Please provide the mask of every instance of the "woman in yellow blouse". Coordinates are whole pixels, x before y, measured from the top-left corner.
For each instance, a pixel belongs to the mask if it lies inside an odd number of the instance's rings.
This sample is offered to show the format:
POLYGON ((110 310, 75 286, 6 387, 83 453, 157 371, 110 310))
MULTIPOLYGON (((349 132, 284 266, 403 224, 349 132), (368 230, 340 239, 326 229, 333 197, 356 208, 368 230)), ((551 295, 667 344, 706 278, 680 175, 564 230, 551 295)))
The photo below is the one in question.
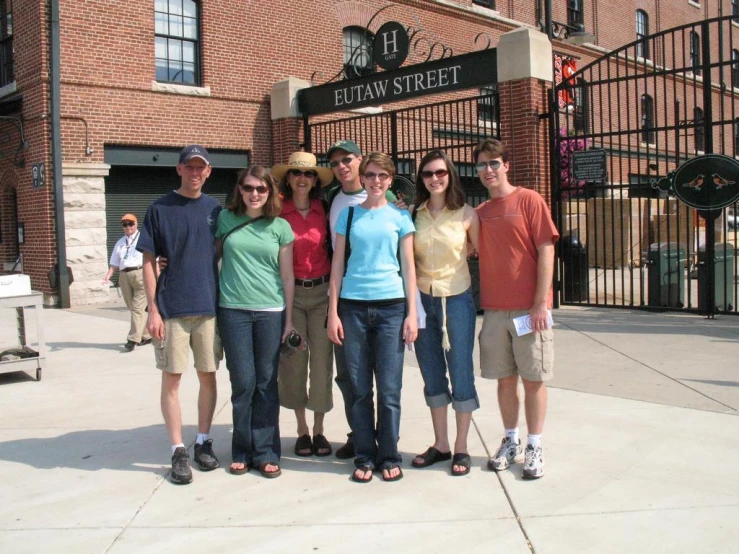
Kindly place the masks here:
POLYGON ((468 453, 467 438, 473 411, 479 407, 479 400, 475 389, 473 369, 473 353, 476 313, 471 292, 471 279, 466 259, 468 239, 476 249, 479 229, 479 221, 475 210, 465 203, 465 195, 457 171, 445 153, 439 150, 432 150, 420 162, 416 187, 416 236, 414 244, 417 281, 426 315, 426 327, 419 330, 415 350, 424 381, 424 396, 430 409, 435 436, 433 445, 413 460, 413 467, 426 467, 438 462, 452 459, 451 474, 455 476, 466 475, 470 471, 471 459, 468 453), (456 415, 456 437, 453 457, 449 444, 447 422, 447 406, 451 403, 456 415))

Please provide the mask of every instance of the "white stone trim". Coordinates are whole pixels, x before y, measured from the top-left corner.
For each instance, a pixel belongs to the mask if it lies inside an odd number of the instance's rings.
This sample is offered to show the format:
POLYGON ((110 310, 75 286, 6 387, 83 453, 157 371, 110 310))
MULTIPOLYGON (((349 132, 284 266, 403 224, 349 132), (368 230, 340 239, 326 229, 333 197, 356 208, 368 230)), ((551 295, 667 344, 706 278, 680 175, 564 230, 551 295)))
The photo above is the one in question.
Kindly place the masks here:
POLYGON ((93 176, 108 177, 111 166, 108 164, 86 163, 63 163, 62 168, 62 176, 93 176))
POLYGON ((2 87, 0 87, 0 97, 3 97, 13 93, 17 91, 17 85, 16 81, 14 81, 2 87))
POLYGON ((210 87, 201 87, 184 85, 180 85, 172 83, 163 83, 155 81, 152 81, 152 91, 157 92, 195 96, 211 97, 210 87))

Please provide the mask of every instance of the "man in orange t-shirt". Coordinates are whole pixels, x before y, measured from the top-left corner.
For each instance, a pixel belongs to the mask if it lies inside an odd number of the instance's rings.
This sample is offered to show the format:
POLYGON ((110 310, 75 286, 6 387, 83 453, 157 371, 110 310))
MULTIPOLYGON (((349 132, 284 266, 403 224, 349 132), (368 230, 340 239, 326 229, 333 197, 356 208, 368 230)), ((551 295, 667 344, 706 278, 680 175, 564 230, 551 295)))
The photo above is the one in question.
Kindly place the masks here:
POLYGON ((505 430, 505 438, 487 465, 492 472, 507 469, 512 463, 524 461, 523 479, 537 479, 544 475, 544 462, 541 438, 547 408, 547 393, 545 382, 553 376, 553 334, 550 321, 554 259, 554 245, 559 236, 545 201, 537 192, 510 184, 507 176, 510 166, 503 143, 494 139, 486 139, 473 150, 473 157, 480 180, 490 194, 491 199, 477 207, 480 224, 479 252, 480 266, 480 305, 485 310, 480 339, 481 370, 482 378, 498 379, 498 402, 505 430), (518 416, 519 412, 518 381, 520 375, 524 387, 528 440, 524 451, 518 436, 518 416), (531 332, 519 335, 513 320, 519 317, 529 317, 531 332))

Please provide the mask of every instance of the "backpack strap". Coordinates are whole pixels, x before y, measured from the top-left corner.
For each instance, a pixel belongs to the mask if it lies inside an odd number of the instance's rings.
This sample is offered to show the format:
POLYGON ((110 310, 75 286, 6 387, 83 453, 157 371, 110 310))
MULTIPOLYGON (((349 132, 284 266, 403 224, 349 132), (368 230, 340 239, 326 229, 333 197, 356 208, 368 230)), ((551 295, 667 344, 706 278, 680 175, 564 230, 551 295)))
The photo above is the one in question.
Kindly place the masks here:
POLYGON ((326 229, 327 233, 326 237, 325 246, 328 254, 329 260, 332 260, 333 254, 332 238, 330 224, 330 209, 329 204, 325 198, 321 198, 322 207, 323 207, 326 220, 326 229))
POLYGON ((344 271, 344 275, 346 275, 348 265, 348 261, 351 254, 350 237, 350 233, 354 211, 354 206, 350 206, 348 214, 346 231, 345 240, 345 250, 344 271))

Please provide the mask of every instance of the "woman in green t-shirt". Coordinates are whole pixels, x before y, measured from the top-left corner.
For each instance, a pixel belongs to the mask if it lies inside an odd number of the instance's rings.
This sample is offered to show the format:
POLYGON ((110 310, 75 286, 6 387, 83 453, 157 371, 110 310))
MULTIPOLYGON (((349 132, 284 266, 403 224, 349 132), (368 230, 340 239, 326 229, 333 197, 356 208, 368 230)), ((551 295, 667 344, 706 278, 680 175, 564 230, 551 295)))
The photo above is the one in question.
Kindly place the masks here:
POLYGON ((293 269, 293 233, 288 222, 278 217, 281 205, 276 182, 263 166, 250 166, 241 172, 229 206, 219 214, 216 236, 222 259, 219 287, 218 326, 224 349, 232 388, 233 426, 231 474, 244 474, 252 467, 258 469, 264 477, 273 478, 281 474, 280 461, 279 404, 277 381, 280 345, 293 329, 292 310, 295 283, 293 269))

